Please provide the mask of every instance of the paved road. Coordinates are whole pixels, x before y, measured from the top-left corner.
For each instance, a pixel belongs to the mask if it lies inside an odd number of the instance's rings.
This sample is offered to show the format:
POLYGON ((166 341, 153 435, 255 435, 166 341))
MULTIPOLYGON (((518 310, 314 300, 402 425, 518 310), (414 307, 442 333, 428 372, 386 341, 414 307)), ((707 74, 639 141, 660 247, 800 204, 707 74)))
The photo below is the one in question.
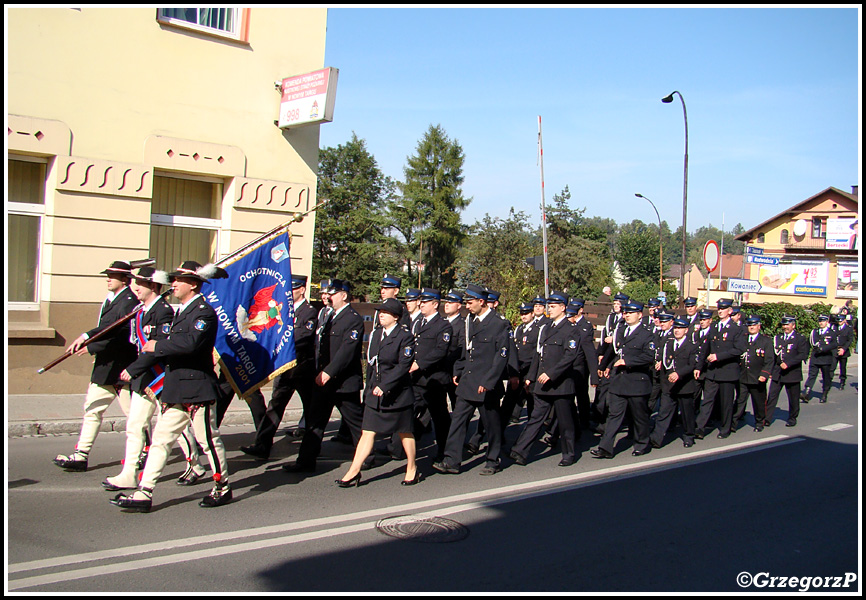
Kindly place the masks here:
MULTIPOLYGON (((511 466, 493 477, 479 477, 480 456, 465 464, 470 470, 456 477, 433 474, 429 458, 420 463, 429 477, 417 487, 399 486, 404 463, 390 462, 365 473, 365 484, 356 489, 336 489, 332 481, 347 469, 351 448, 326 442, 321 472, 309 477, 286 475, 278 466, 297 452, 297 442, 288 437, 276 446, 274 460, 262 463, 244 458, 237 448, 251 440, 250 426, 223 427, 237 500, 217 510, 200 509, 196 501, 210 489, 207 482, 188 489, 173 484, 184 466, 175 458, 156 490, 151 514, 124 514, 107 502, 111 494, 100 489, 100 480, 117 472, 124 439, 120 433, 102 433, 92 455, 92 469, 85 473, 63 473, 50 463, 55 454, 69 451, 70 435, 13 438, 7 441, 8 590, 32 592, 319 592, 420 591, 439 592, 746 591, 736 583, 739 574, 761 575, 747 591, 792 592, 761 585, 773 577, 831 577, 821 583, 845 583, 845 573, 858 573, 859 437, 858 391, 851 388, 831 395, 829 404, 802 406, 799 427, 786 429, 782 420, 760 434, 747 427, 724 441, 709 436, 687 452, 677 440, 643 458, 631 457, 629 441, 620 440, 614 461, 594 461, 587 452, 597 441, 584 438, 579 463, 565 470, 556 466, 560 456, 547 454, 525 467, 511 466), (467 537, 446 544, 388 538, 375 527, 380 520, 401 515, 452 519, 467 537)), ((859 576, 855 582, 829 592, 859 591, 859 576)), ((511 428, 507 437, 513 441, 520 429, 511 428)), ((422 525, 409 525, 403 530, 418 531, 422 525)))

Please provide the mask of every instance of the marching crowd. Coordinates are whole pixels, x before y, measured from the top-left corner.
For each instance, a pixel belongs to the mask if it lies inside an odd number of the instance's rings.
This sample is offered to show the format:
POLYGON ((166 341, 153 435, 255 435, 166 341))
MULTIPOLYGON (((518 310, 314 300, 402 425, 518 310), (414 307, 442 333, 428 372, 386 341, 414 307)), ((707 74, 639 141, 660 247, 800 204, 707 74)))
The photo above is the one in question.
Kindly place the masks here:
MULTIPOLYGON (((500 294, 485 287, 469 284, 464 292, 410 288, 400 302, 401 278, 385 275, 367 349, 363 350, 364 320, 352 306, 352 286, 334 278, 321 282, 322 310, 316 311, 306 297, 307 277, 292 276, 296 366, 276 379, 268 405, 259 393, 249 400, 256 427, 254 442, 241 451, 266 461, 287 406, 296 391, 303 405, 303 436, 296 460, 281 467, 288 472, 315 472, 326 427, 336 406, 356 451, 352 462, 336 486, 359 486, 363 472, 382 454, 406 460, 405 487, 424 480, 416 461, 416 442, 432 428, 435 441, 434 471, 458 475, 465 455, 475 455, 486 439, 486 455, 479 475, 493 475, 502 469, 504 455, 515 465, 526 466, 536 445, 561 446, 560 467, 572 466, 579 457, 577 442, 584 430, 601 437, 590 453, 595 459, 613 459, 617 434, 627 423, 635 457, 648 453, 676 431, 687 449, 708 435, 717 420, 718 438, 726 438, 742 427, 749 397, 757 431, 771 426, 782 388, 788 399, 787 427, 796 427, 801 403, 809 403, 819 370, 823 378, 819 402, 827 402, 836 365, 844 389, 854 328, 845 315, 819 315, 819 326, 807 336, 797 333, 795 317, 781 318, 782 333, 771 338, 762 334, 760 316, 743 316, 730 299, 717 300, 718 320, 694 298, 685 298, 686 315, 677 317, 654 299, 645 305, 618 293, 596 348, 592 326, 583 315, 584 301, 556 291, 519 306, 521 324, 514 328, 497 310, 500 294), (505 429, 526 408, 527 420, 515 443, 507 451, 503 446, 505 429), (470 422, 477 411, 480 417, 476 431, 469 437, 470 422), (805 386, 801 388, 804 364, 809 364, 805 386)), ((176 441, 189 465, 176 484, 189 486, 206 474, 198 453, 207 455, 214 487, 198 504, 206 508, 226 505, 232 498, 227 461, 218 426, 233 393, 214 371, 217 316, 200 292, 207 280, 227 276, 221 268, 187 261, 170 274, 145 266, 134 273, 128 262, 116 261, 106 271, 108 292, 98 326, 75 339, 67 352, 95 356, 79 439, 72 454, 56 456, 53 463, 68 471, 84 471, 105 410, 117 398, 127 416, 127 442, 121 473, 102 482, 104 489, 119 492, 110 502, 126 511, 149 512, 154 490, 176 441), (130 327, 120 327, 110 335, 95 337, 139 306, 130 327), (180 304, 176 311, 166 302, 161 286, 167 285, 180 304)))

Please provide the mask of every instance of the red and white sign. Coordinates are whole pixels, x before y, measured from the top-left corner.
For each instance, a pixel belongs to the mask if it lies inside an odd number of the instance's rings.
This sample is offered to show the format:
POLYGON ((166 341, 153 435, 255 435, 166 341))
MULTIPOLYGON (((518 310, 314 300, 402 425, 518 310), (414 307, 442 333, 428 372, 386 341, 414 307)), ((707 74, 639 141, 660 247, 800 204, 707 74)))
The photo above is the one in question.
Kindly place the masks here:
POLYGON ((326 68, 313 72, 283 79, 281 85, 282 94, 278 122, 278 126, 283 129, 323 122, 329 122, 333 120, 333 113, 338 75, 338 69, 332 68, 326 68))
POLYGON ((709 273, 715 271, 719 264, 720 252, 718 243, 713 240, 709 240, 706 244, 703 250, 703 259, 705 267, 709 273))

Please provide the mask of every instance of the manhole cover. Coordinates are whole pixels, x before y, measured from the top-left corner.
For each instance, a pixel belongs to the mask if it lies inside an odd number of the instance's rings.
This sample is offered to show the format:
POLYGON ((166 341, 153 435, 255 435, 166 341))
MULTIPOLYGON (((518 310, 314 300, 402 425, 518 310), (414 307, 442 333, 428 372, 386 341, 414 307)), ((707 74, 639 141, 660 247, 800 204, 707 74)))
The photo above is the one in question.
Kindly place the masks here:
POLYGON ((417 517, 409 515, 381 519, 376 526, 379 531, 389 536, 406 540, 433 543, 445 543, 463 540, 468 536, 469 532, 468 528, 461 524, 449 519, 438 517, 417 517))

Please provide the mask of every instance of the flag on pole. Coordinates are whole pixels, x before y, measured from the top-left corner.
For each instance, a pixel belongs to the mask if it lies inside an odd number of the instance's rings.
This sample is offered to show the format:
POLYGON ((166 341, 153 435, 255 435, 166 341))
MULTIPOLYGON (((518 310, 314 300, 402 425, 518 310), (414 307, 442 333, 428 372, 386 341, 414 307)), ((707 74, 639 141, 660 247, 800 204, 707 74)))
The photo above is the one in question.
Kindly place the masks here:
POLYGON ((296 357, 293 335, 294 317, 289 250, 291 235, 286 224, 218 264, 228 272, 228 278, 211 280, 204 285, 203 295, 217 313, 219 325, 215 349, 219 357, 222 371, 236 393, 241 397, 247 396, 296 364, 296 357))

